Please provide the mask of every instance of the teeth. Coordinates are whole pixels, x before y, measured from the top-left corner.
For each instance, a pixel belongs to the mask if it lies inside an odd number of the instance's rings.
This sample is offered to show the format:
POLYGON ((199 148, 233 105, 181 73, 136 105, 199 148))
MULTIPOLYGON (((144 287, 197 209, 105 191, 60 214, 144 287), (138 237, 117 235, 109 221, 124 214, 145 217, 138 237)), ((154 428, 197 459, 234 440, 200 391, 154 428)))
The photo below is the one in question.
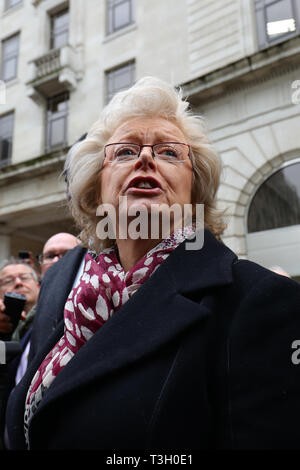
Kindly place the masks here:
POLYGON ((146 189, 151 189, 152 187, 150 183, 148 182, 139 182, 137 186, 136 186, 137 188, 146 189))

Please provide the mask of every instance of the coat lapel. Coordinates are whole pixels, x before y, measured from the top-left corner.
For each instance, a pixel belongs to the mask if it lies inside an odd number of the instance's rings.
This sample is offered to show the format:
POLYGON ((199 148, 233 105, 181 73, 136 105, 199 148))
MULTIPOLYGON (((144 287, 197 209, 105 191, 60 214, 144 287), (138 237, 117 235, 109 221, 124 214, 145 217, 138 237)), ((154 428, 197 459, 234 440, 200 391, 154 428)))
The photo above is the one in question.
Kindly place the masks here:
POLYGON ((103 325, 83 347, 78 351, 74 357, 60 373, 52 384, 39 407, 37 414, 49 403, 72 390, 108 373, 114 371, 149 355, 163 345, 177 336, 197 322, 203 321, 210 313, 210 309, 205 302, 204 293, 206 288, 219 285, 225 285, 232 282, 232 276, 231 265, 236 256, 227 248, 216 240, 211 234, 207 231, 204 246, 201 250, 193 251, 186 251, 184 242, 177 248, 151 277, 132 297, 126 304, 117 311, 107 323, 103 325), (191 299, 196 291, 198 298, 197 303, 191 299))

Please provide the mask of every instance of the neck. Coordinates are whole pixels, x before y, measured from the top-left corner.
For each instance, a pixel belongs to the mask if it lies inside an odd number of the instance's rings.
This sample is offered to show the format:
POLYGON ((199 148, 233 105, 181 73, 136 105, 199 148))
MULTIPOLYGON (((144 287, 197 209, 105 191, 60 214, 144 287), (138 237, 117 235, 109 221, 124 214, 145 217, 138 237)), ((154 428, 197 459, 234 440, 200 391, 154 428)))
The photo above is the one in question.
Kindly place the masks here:
POLYGON ((27 301, 24 309, 25 313, 26 311, 26 317, 27 315, 33 307, 35 304, 36 303, 31 303, 31 301, 28 305, 27 301))
POLYGON ((117 244, 119 255, 120 262, 125 271, 128 272, 144 255, 158 244, 162 240, 158 239, 139 239, 135 240, 131 239, 118 239, 117 244))

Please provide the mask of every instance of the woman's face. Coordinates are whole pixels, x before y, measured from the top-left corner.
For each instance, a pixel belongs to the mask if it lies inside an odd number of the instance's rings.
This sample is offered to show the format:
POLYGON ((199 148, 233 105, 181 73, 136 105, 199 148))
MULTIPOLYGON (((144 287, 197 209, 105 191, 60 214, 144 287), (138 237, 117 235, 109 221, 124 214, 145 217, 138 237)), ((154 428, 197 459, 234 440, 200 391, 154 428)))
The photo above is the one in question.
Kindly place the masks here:
MULTIPOLYGON (((165 162, 152 157, 152 147, 143 147, 138 160, 117 164, 104 163, 101 173, 101 199, 99 203, 110 203, 118 210, 120 196, 127 196, 127 207, 134 209, 143 206, 149 213, 153 204, 166 204, 170 206, 176 203, 182 205, 191 203, 192 179, 192 165, 187 153, 187 159, 183 163, 175 164, 165 162)), ((119 126, 111 137, 108 143, 114 143, 123 142, 143 145, 147 144, 152 145, 165 142, 172 142, 187 143, 183 133, 174 123, 162 118, 133 118, 119 126)))

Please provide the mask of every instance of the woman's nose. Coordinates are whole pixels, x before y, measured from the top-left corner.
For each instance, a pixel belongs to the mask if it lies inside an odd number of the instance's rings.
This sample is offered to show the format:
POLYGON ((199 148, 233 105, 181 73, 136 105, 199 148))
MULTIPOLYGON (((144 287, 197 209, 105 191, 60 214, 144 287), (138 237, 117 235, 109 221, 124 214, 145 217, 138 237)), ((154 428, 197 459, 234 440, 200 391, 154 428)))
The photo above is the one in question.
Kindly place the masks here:
POLYGON ((140 153, 139 157, 136 162, 135 167, 137 169, 138 169, 149 166, 152 170, 156 167, 156 164, 155 159, 153 155, 153 151, 151 146, 143 146, 140 153))

